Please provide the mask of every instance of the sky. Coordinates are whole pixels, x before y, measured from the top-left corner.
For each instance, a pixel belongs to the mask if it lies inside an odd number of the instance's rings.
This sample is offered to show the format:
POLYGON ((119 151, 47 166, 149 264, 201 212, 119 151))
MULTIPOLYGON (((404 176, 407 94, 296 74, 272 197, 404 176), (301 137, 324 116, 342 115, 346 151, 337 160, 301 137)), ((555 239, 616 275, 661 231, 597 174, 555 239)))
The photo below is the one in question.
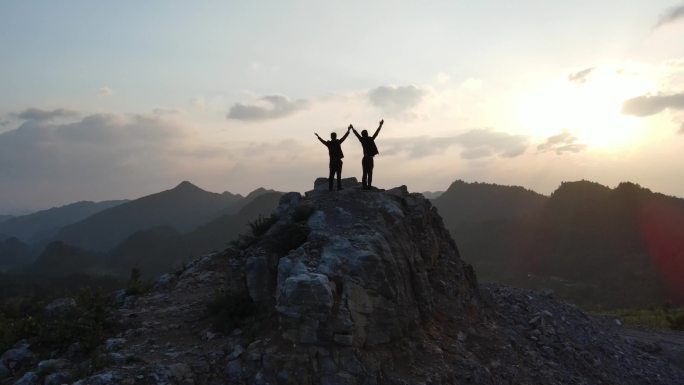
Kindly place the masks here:
MULTIPOLYGON (((262 186, 283 191, 311 190, 315 177, 328 174, 327 150, 313 136, 342 135, 349 124, 374 132, 381 118, 386 121, 376 142, 380 152, 375 160, 374 183, 380 187, 407 185, 411 191, 445 190, 456 179, 523 186, 548 195, 564 181, 587 179, 611 186, 627 180, 665 194, 684 197, 684 43, 684 2, 667 0, 547 1, 234 1, 2 1, 0 7, 0 213, 14 213, 61 205, 77 201, 134 198, 171 188, 186 179, 209 191, 245 193, 262 186)), ((353 135, 344 142, 343 176, 360 178, 362 151, 353 135)))

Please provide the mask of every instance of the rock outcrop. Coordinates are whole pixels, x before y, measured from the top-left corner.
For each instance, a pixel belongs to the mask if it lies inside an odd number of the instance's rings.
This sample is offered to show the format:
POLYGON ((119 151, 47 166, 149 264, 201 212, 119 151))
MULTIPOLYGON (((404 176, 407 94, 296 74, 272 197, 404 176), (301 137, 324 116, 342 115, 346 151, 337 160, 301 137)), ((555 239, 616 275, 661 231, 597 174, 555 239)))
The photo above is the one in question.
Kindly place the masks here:
POLYGON ((165 275, 150 294, 122 299, 119 313, 123 331, 104 342, 102 356, 107 364, 79 380, 78 384, 370 384, 643 384, 684 384, 682 370, 616 335, 609 327, 574 308, 541 294, 502 287, 478 287, 473 269, 463 262, 436 209, 419 194, 410 194, 404 186, 385 191, 363 191, 347 179, 343 191, 327 192, 327 181, 303 196, 297 193, 284 194, 273 218, 253 223, 253 234, 242 238, 226 251, 198 258, 174 275, 165 275))

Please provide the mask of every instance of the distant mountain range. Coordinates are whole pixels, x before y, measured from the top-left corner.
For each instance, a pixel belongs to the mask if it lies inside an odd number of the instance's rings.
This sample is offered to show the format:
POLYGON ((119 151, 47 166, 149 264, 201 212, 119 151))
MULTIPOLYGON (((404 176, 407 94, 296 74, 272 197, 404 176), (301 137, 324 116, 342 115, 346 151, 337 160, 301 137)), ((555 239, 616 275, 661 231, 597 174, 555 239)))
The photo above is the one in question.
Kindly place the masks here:
POLYGON ((255 196, 235 214, 226 214, 212 220, 198 227, 189 233, 183 234, 170 227, 159 227, 137 232, 112 249, 108 254, 106 266, 126 273, 134 267, 141 269, 144 276, 153 277, 178 267, 184 262, 195 256, 212 251, 219 251, 225 249, 228 243, 249 229, 248 224, 260 216, 268 216, 276 208, 282 193, 272 191, 262 190, 259 195, 255 196))
POLYGON ((125 200, 96 202, 82 201, 63 206, 40 211, 31 214, 20 216, 5 216, 4 220, 0 216, 0 233, 16 237, 25 242, 35 242, 53 237, 58 230, 64 226, 78 222, 98 212, 128 202, 125 200))
MULTIPOLYGON (((586 306, 643 306, 670 301, 684 303, 684 199, 659 194, 631 183, 623 183, 613 189, 589 181, 565 182, 548 197, 522 187, 457 181, 432 200, 460 249, 463 258, 474 265, 479 279, 533 288, 551 288, 560 296, 586 306)), ((48 276, 63 276, 74 273, 88 273, 126 275, 133 268, 140 268, 147 278, 172 270, 193 256, 215 250, 221 250, 239 234, 249 230, 248 224, 260 216, 268 216, 277 205, 282 193, 261 188, 244 197, 238 194, 209 192, 184 181, 175 188, 130 201, 81 202, 28 215, 9 218, 0 223, 0 271, 21 271, 48 276)))
POLYGON ((109 250, 138 231, 164 226, 170 227, 180 232, 188 232, 223 213, 235 212, 245 202, 245 198, 236 194, 227 193, 220 194, 206 191, 186 181, 171 189, 137 199, 115 207, 101 211, 81 221, 65 227, 58 231, 54 239, 84 249, 102 252, 109 250))
POLYGON ((20 268, 28 263, 31 263, 37 254, 37 251, 29 245, 22 242, 17 237, 7 237, 5 238, 0 236, 0 272, 7 270, 14 270, 20 268))
POLYGON ((457 181, 434 202, 461 251, 463 257, 474 265, 479 279, 535 288, 552 288, 561 296, 588 306, 643 306, 662 303, 667 300, 678 302, 684 301, 684 200, 659 194, 631 183, 623 183, 614 189, 589 181, 564 182, 549 198, 523 188, 457 181))
POLYGON ((430 199, 430 200, 435 199, 442 195, 445 192, 443 191, 425 191, 421 193, 425 198, 430 199))
MULTIPOLYGON (((214 250, 223 250, 227 243, 248 229, 248 223, 261 215, 268 216, 276 206, 282 193, 260 188, 243 197, 237 194, 208 192, 188 182, 184 182, 172 189, 107 208, 80 221, 66 226, 58 231, 51 242, 39 253, 24 244, 24 272, 49 276, 61 276, 75 273, 126 274, 133 268, 139 268, 145 277, 152 277, 169 271, 194 256, 214 250)), ((0 269, 9 270, 17 267, 16 256, 10 265, 8 257, 6 263, 0 258, 0 269)), ((0 242, 0 256, 4 254, 0 242)))

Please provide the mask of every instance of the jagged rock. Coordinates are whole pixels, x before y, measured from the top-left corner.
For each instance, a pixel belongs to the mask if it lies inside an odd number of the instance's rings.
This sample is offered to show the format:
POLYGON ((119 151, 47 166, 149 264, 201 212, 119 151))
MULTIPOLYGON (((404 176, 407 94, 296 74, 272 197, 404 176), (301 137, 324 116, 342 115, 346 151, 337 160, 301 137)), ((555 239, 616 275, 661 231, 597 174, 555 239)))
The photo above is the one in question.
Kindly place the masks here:
POLYGON ((44 311, 47 317, 62 316, 72 311, 77 305, 75 299, 71 298, 60 298, 53 301, 44 308, 44 311))
POLYGON ((71 385, 119 385, 121 377, 115 373, 111 372, 103 372, 105 373, 100 373, 92 376, 86 379, 78 381, 71 385))
POLYGON ((10 373, 9 369, 5 366, 3 362, 0 362, 0 379, 2 379, 10 375, 10 373))
POLYGON ((174 274, 162 274, 157 280, 156 285, 155 283, 155 288, 160 289, 165 289, 169 287, 174 280, 176 278, 174 274))
POLYGON ((49 359, 40 361, 37 365, 37 370, 40 375, 46 375, 67 367, 70 363, 64 359, 49 359))
POLYGON ((282 217, 286 215, 292 215, 294 209, 298 204, 302 198, 300 194, 296 192, 290 192, 285 194, 280 198, 279 205, 275 212, 278 217, 282 217))
POLYGON ((104 344, 105 346, 106 351, 110 352, 118 350, 122 346, 126 343, 126 339, 124 338, 111 338, 106 340, 104 344))
POLYGON ((43 385, 59 385, 66 384, 71 382, 71 375, 67 372, 58 372, 47 375, 44 380, 43 385))
POLYGON ((242 378, 242 363, 240 359, 235 359, 230 361, 226 364, 225 371, 225 375, 228 380, 234 382, 239 382, 242 378))
POLYGON ((257 302, 267 300, 272 296, 270 288, 273 286, 272 281, 272 276, 268 266, 267 256, 263 255, 255 255, 247 258, 246 264, 245 264, 247 288, 248 288, 250 297, 257 302))
POLYGON ((116 364, 123 364, 126 362, 126 358, 123 354, 115 352, 110 352, 107 356, 108 359, 112 362, 116 364))
POLYGON ((116 290, 113 294, 113 297, 114 301, 117 306, 123 306, 125 302, 127 296, 126 291, 125 289, 118 289, 120 290, 116 290))
MULTIPOLYGON (((329 187, 329 182, 328 178, 320 177, 314 181, 314 187, 313 192, 328 191, 329 187)), ((360 182, 354 176, 349 178, 342 178, 341 182, 343 189, 347 189, 361 186, 360 182)), ((335 179, 333 186, 335 188, 337 188, 336 180, 335 179)))
POLYGON ((13 348, 6 351, 0 358, 0 363, 4 364, 8 369, 15 370, 24 366, 30 362, 34 358, 34 354, 30 350, 30 344, 20 343, 13 348))
POLYGON ((15 382, 14 385, 38 385, 39 383, 39 377, 36 373, 32 372, 28 371, 30 372, 23 373, 25 374, 15 382))

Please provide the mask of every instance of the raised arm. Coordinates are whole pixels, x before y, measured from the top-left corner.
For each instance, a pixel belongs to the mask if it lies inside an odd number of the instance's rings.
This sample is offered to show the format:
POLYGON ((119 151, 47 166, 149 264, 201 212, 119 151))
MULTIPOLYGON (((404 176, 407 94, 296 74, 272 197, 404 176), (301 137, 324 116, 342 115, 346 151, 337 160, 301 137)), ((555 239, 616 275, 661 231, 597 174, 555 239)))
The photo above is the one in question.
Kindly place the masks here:
POLYGON ((320 142, 327 146, 327 142, 320 137, 316 132, 315 134, 316 136, 320 142))
POLYGON ((384 123, 384 120, 381 120, 377 129, 373 136, 372 136, 374 140, 377 137, 384 123))
POLYGON ((353 126, 354 125, 349 124, 351 125, 349 126, 355 135, 359 140, 361 140, 361 136, 359 134, 355 129, 353 126))
POLYGON ((344 141, 348 136, 349 134, 351 129, 351 125, 350 125, 347 130, 347 131, 340 139, 340 143, 344 142, 344 141))

